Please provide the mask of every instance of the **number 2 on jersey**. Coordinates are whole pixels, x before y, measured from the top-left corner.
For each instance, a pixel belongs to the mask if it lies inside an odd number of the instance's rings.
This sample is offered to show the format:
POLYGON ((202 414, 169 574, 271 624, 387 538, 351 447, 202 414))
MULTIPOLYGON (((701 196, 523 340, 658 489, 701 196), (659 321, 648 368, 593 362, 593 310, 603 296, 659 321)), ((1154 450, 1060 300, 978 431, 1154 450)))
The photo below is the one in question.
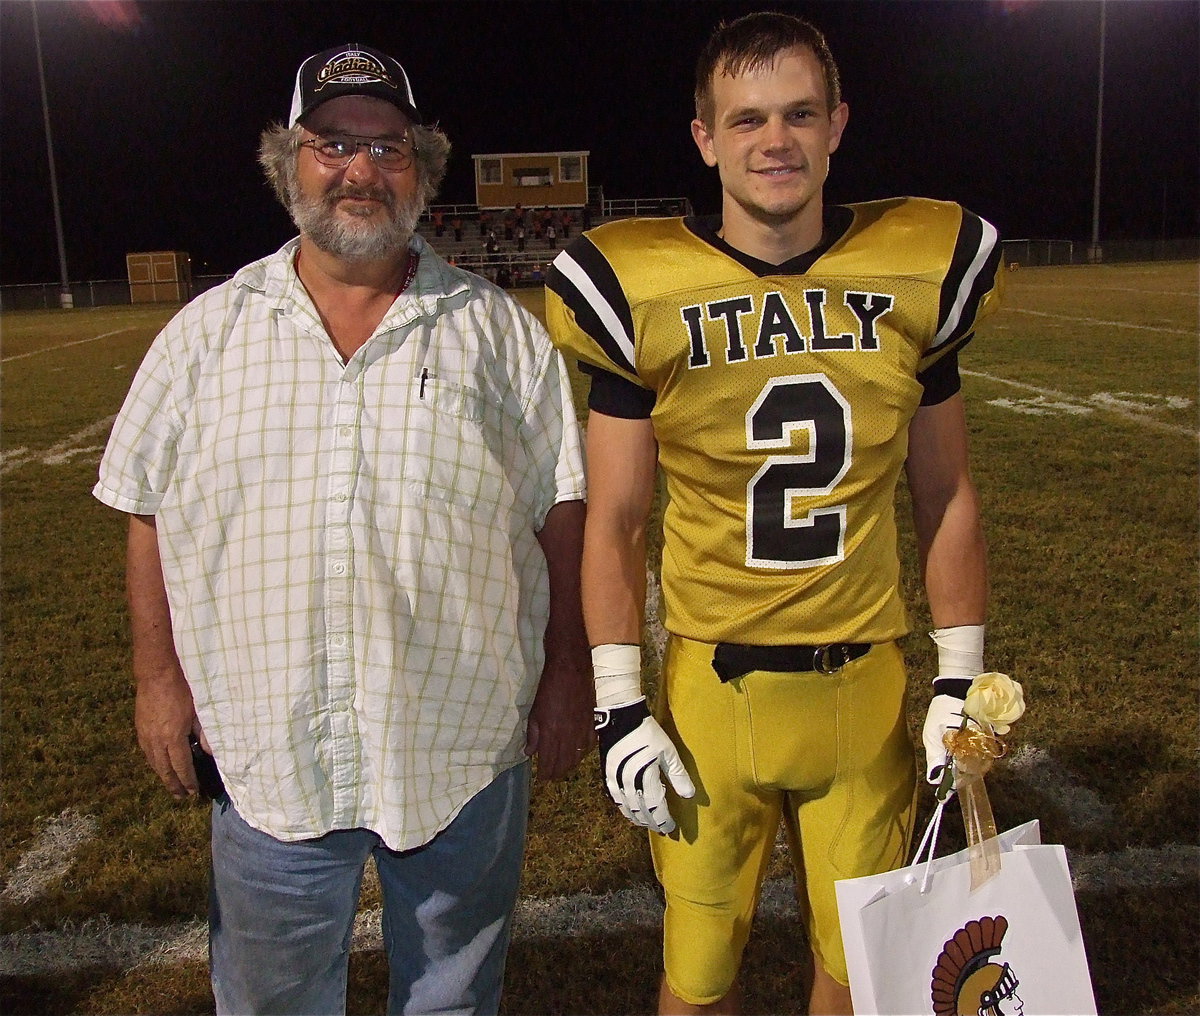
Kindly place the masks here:
POLYGON ((850 405, 825 374, 801 374, 770 379, 746 415, 747 448, 772 452, 796 447, 796 438, 807 434, 807 450, 799 454, 769 454, 747 487, 747 566, 796 570, 835 563, 843 559, 846 518, 846 504, 828 505, 803 511, 802 499, 829 495, 844 477, 851 463, 852 425, 850 405))

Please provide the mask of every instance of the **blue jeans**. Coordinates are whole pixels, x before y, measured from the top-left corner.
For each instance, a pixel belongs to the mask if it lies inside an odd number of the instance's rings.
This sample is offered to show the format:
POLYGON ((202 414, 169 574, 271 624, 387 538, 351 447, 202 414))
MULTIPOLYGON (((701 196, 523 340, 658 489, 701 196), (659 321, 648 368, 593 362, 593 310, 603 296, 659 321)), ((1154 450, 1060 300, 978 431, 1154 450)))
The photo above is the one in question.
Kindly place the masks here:
POLYGON ((247 826, 228 800, 214 805, 212 823, 212 875, 210 895, 210 954, 212 983, 218 1014, 338 1014, 345 1013, 348 957, 359 890, 367 857, 375 857, 383 898, 382 933, 391 974, 387 1014, 497 1013, 523 854, 529 799, 529 763, 523 763, 501 774, 463 808, 450 825, 424 846, 401 853, 387 849, 376 834, 364 829, 339 830, 315 839, 287 843, 247 826))

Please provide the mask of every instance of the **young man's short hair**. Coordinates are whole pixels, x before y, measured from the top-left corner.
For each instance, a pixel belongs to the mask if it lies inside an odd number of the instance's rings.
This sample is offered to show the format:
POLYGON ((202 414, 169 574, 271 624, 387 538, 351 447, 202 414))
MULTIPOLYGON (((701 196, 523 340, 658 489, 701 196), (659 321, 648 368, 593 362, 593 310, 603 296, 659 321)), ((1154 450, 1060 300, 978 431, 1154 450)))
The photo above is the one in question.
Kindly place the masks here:
POLYGON ((799 47, 811 49, 820 64, 825 82, 828 111, 832 112, 841 101, 839 72, 824 36, 816 27, 801 18, 776 12, 760 12, 746 15, 730 23, 722 22, 714 31, 701 53, 697 63, 695 96, 696 118, 711 128, 713 115, 713 80, 717 74, 735 76, 771 63, 779 52, 799 47))

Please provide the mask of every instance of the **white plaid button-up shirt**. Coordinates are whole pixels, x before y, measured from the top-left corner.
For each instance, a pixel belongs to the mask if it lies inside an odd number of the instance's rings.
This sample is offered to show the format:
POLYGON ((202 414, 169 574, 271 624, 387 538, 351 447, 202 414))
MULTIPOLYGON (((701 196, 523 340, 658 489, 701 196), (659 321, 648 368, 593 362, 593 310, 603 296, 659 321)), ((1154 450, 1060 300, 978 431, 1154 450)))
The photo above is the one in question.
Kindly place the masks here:
POLYGON ((365 345, 343 364, 293 268, 296 240, 185 307, 157 337, 140 369, 113 430, 93 494, 116 510, 155 516, 175 643, 198 713, 237 811, 254 826, 282 840, 308 839, 338 828, 369 827, 395 850, 426 843, 499 773, 522 760, 526 721, 541 672, 548 607, 547 565, 535 535, 553 504, 584 497, 582 454, 565 367, 539 323, 501 290, 444 262, 416 236, 419 270, 365 345))

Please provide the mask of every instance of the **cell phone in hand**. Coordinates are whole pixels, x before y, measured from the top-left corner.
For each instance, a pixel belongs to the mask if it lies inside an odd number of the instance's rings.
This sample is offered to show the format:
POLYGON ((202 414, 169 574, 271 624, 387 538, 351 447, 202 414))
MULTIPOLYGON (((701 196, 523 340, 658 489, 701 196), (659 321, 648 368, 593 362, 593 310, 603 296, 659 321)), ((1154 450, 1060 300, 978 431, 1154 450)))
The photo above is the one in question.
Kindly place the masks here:
POLYGON ((210 800, 219 800, 225 797, 225 788, 214 758, 211 754, 204 750, 195 734, 189 734, 189 740, 194 766, 197 778, 200 795, 210 800))

